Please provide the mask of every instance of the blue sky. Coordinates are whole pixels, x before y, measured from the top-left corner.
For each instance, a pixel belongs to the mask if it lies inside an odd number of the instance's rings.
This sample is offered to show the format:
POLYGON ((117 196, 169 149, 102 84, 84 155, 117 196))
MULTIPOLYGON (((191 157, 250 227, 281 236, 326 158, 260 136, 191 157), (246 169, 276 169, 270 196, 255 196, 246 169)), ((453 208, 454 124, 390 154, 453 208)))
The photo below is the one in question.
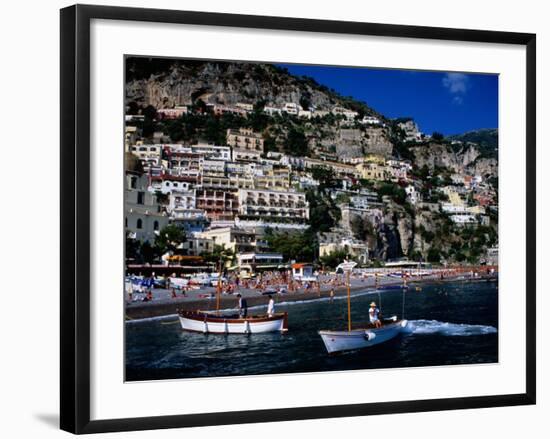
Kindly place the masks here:
POLYGON ((436 131, 449 135, 484 128, 498 128, 498 75, 488 74, 473 74, 363 68, 358 68, 278 64, 287 68, 293 75, 306 75, 315 78, 317 82, 333 89, 345 96, 351 96, 390 118, 403 117, 413 117, 423 132, 430 134, 436 131))

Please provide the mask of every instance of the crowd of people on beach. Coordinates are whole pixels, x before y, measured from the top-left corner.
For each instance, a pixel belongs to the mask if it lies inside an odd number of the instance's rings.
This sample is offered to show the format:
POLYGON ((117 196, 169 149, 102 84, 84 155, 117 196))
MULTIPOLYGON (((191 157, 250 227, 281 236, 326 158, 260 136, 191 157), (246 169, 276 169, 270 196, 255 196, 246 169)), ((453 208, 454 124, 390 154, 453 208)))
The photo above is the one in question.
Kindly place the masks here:
MULTIPOLYGON (((329 297, 332 302, 336 289, 346 286, 347 282, 344 275, 320 271, 314 272, 316 280, 306 280, 294 279, 287 271, 265 271, 258 274, 254 277, 242 277, 235 273, 219 278, 214 288, 207 288, 190 280, 183 285, 177 285, 170 280, 176 278, 175 274, 165 278, 161 290, 170 292, 169 298, 175 299, 188 297, 191 290, 199 293, 193 296, 200 299, 213 299, 218 293, 223 296, 250 293, 277 295, 310 292, 317 292, 320 296, 322 291, 329 291, 329 297)), ((483 276, 495 274, 495 267, 479 267, 466 269, 460 268, 430 270, 416 273, 412 270, 393 271, 383 270, 371 272, 361 271, 353 272, 350 276, 355 285, 366 282, 369 278, 373 278, 375 288, 380 283, 389 283, 388 278, 393 277, 392 284, 401 282, 406 286, 408 281, 427 279, 443 280, 460 276, 474 279, 483 276)), ((153 290, 155 286, 155 273, 150 276, 137 276, 138 282, 127 282, 126 287, 127 298, 128 302, 149 302, 153 300, 153 290)), ((166 298, 166 292, 161 296, 166 298)))

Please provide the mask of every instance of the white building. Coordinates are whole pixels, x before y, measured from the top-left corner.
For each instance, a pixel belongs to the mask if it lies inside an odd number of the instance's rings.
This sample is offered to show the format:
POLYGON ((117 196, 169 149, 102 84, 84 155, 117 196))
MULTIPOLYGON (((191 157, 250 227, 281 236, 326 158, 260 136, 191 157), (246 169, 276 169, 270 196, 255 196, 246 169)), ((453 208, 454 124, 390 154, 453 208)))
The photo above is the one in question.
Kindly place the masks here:
POLYGON ((299 104, 292 102, 288 102, 286 103, 285 103, 282 109, 282 111, 286 112, 286 113, 294 115, 298 115, 301 110, 303 110, 303 109, 299 104))
POLYGON ((353 121, 358 114, 356 111, 351 110, 341 107, 336 106, 332 108, 331 112, 335 115, 341 115, 345 117, 348 121, 353 121))
POLYGON ((319 239, 319 257, 327 256, 338 251, 345 251, 354 259, 363 264, 368 262, 369 256, 369 252, 367 243, 363 241, 355 239, 349 236, 346 236, 339 232, 330 232, 328 233, 320 234, 319 239))
POLYGON ((205 158, 214 160, 218 160, 229 161, 232 159, 231 152, 231 148, 228 146, 222 146, 214 145, 203 143, 199 143, 190 147, 191 152, 204 155, 205 158))
POLYGON ((186 237, 186 240, 178 247, 185 255, 194 256, 199 256, 205 253, 211 253, 214 248, 214 244, 212 240, 207 239, 193 235, 186 237))
POLYGON ((367 125, 382 125, 382 121, 378 118, 373 116, 364 116, 362 120, 361 121, 362 124, 367 125))
POLYGON ((450 216, 450 218, 455 224, 462 225, 473 224, 477 224, 478 222, 475 216, 471 214, 465 213, 457 213, 459 214, 454 214, 450 216))
POLYGON ((270 270, 280 268, 283 262, 283 256, 279 253, 257 253, 252 252, 248 253, 241 253, 237 255, 238 266, 242 270, 248 270, 253 272, 259 270, 270 270))
POLYGON ((185 106, 177 106, 173 108, 166 108, 158 109, 157 111, 157 115, 162 119, 177 119, 188 113, 188 108, 185 106))
POLYGON ((169 202, 167 210, 170 214, 190 210, 194 210, 196 203, 195 190, 185 190, 181 191, 173 192, 169 195, 169 202))
POLYGON ((160 230, 168 224, 168 217, 161 210, 160 206, 157 202, 156 196, 147 190, 147 176, 126 171, 125 188, 124 209, 125 217, 125 229, 130 237, 142 241, 148 241, 152 243, 160 230))
POLYGON ((300 175, 300 176, 296 178, 295 176, 291 177, 293 178, 292 183, 296 185, 301 189, 314 188, 318 187, 320 183, 319 182, 308 175, 300 175))
POLYGON ((222 160, 203 160, 202 165, 202 173, 205 174, 215 174, 224 175, 225 173, 225 166, 226 162, 222 160))
POLYGON ((350 203, 353 207, 361 209, 368 209, 370 206, 370 202, 369 197, 361 195, 354 195, 350 197, 350 203))
POLYGON ((241 128, 237 129, 228 129, 226 133, 226 141, 228 145, 234 148, 242 149, 247 150, 252 150, 262 152, 263 148, 264 140, 261 134, 255 132, 251 129, 247 128, 241 128))
POLYGON ((138 157, 142 163, 145 168, 156 165, 160 165, 162 153, 162 145, 156 144, 141 144, 137 145, 132 145, 129 147, 129 151, 138 157))
POLYGON ((226 176, 208 175, 203 175, 200 183, 197 187, 205 189, 219 189, 227 191, 235 191, 238 189, 252 189, 254 186, 253 178, 248 176, 242 176, 237 174, 235 175, 226 176))
POLYGON ((284 166, 291 167, 297 169, 304 169, 305 167, 305 158, 303 157, 297 157, 284 154, 283 154, 280 160, 280 164, 284 166))
POLYGON ((309 217, 309 205, 304 194, 302 193, 283 191, 259 190, 240 189, 238 193, 239 209, 239 214, 242 215, 264 217, 276 219, 284 219, 306 221, 309 217))
POLYGON ((265 113, 271 116, 275 115, 276 114, 281 115, 282 113, 282 109, 277 107, 271 106, 264 106, 263 111, 265 113))
POLYGON ((253 111, 254 107, 253 104, 249 103, 245 103, 239 102, 240 103, 236 103, 235 106, 249 112, 253 111))
POLYGON ((230 161, 232 162, 226 162, 225 170, 228 175, 237 175, 246 176, 261 175, 263 172, 262 167, 258 163, 254 162, 236 162, 230 161))
POLYGON ((150 182, 148 188, 149 192, 153 193, 159 191, 165 194, 169 194, 175 191, 188 191, 193 185, 196 180, 191 178, 171 176, 169 175, 164 175, 160 176, 150 177, 150 182))
POLYGON ((201 233, 200 236, 211 240, 216 245, 221 246, 236 253, 257 252, 268 250, 268 246, 266 242, 260 239, 259 234, 254 230, 235 227, 221 227, 208 230, 201 233))
POLYGON ((235 161, 244 161, 261 162, 261 151, 257 150, 234 148, 233 151, 233 157, 235 161))
POLYGON ((408 180, 408 176, 410 171, 412 171, 412 165, 408 162, 403 161, 399 160, 391 159, 386 162, 387 170, 390 176, 393 181, 408 180))
POLYGON ((405 134, 405 140, 410 141, 417 142, 422 141, 425 136, 421 133, 416 122, 412 119, 402 120, 402 121, 398 122, 397 126, 403 130, 405 134))
POLYGON ((410 203, 414 205, 419 201, 420 201, 420 196, 414 185, 411 184, 405 187, 405 191, 407 195, 407 197, 410 203))

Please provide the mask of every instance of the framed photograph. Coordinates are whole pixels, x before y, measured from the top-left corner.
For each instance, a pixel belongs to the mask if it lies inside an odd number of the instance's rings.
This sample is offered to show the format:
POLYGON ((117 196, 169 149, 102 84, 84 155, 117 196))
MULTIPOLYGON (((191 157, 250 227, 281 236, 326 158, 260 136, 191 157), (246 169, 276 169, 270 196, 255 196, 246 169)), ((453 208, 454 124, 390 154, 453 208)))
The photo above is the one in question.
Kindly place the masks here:
POLYGON ((535 404, 535 38, 533 34, 195 12, 76 5, 61 10, 61 428, 73 434, 535 404))

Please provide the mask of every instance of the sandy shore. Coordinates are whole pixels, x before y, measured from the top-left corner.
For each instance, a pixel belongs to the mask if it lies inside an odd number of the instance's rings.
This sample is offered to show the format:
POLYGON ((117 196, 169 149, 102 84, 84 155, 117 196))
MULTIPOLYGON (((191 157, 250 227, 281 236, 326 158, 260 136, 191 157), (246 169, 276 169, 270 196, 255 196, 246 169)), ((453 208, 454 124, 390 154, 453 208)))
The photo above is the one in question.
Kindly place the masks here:
MULTIPOLYGON (((126 320, 132 320, 177 314, 177 310, 214 310, 216 306, 216 299, 201 297, 207 294, 215 293, 215 288, 202 288, 198 290, 187 291, 185 298, 181 291, 177 291, 177 295, 174 299, 168 289, 152 289, 153 300, 148 302, 138 301, 126 302, 126 320)), ((329 297, 332 286, 323 284, 320 290, 315 288, 307 290, 302 289, 296 292, 272 295, 276 303, 313 300, 323 297, 329 297)), ((440 275, 436 274, 409 279, 407 284, 411 286, 417 286, 424 283, 466 281, 475 281, 497 279, 498 273, 491 275, 486 274, 473 277, 468 274, 449 275, 441 279, 440 275)), ((253 289, 241 289, 237 291, 247 298, 248 307, 267 305, 268 297, 253 289)), ((367 290, 374 290, 375 284, 375 278, 364 279, 352 278, 350 289, 351 293, 367 290)), ((236 294, 222 294, 220 298, 220 309, 236 308, 237 304, 236 294)), ((401 278, 379 277, 378 284, 382 291, 388 286, 404 284, 401 278)), ((340 296, 348 294, 345 286, 334 287, 335 296, 340 296)))

